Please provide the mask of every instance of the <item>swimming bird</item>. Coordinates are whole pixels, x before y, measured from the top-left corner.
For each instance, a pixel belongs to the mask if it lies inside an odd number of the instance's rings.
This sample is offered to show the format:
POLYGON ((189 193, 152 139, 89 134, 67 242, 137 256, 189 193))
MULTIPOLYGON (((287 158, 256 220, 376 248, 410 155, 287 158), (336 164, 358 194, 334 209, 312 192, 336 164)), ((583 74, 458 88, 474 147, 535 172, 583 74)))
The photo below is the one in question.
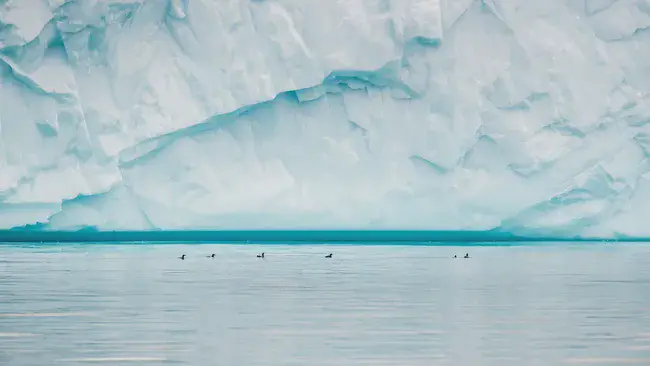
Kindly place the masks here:
POLYGON ((331 253, 327 255, 326 254, 325 258, 332 258, 333 254, 331 253))
POLYGON ((257 255, 257 258, 264 258, 265 257, 265 253, 263 252, 262 251, 261 255, 257 255))
POLYGON ((209 258, 214 258, 215 256, 214 252, 213 254, 212 254, 208 256, 205 257, 209 258))
POLYGON ((464 257, 465 259, 470 258, 469 254, 467 252, 464 257))
POLYGON ((456 256, 455 254, 453 258, 457 258, 457 254, 456 256))
POLYGON ((178 257, 179 259, 184 260, 186 256, 184 253, 181 257, 178 257))

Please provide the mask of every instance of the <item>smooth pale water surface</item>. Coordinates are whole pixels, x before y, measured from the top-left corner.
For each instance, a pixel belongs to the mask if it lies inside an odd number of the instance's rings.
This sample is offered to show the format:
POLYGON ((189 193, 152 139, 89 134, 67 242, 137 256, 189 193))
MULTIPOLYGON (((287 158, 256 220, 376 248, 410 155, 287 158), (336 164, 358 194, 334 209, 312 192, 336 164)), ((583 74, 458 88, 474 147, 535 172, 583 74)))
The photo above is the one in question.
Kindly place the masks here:
POLYGON ((368 246, 131 245, 0 246, 0 366, 88 364, 129 365, 173 364, 178 365, 514 365, 650 365, 650 244, 626 244, 534 245, 505 247, 368 246), (461 256, 468 251, 472 259, 450 259, 455 254, 461 256), (266 251, 266 259, 255 258, 260 251, 266 251), (189 257, 184 262, 176 258, 184 252, 189 257), (334 259, 322 258, 333 251, 334 259), (204 257, 216 252, 215 260, 204 257))

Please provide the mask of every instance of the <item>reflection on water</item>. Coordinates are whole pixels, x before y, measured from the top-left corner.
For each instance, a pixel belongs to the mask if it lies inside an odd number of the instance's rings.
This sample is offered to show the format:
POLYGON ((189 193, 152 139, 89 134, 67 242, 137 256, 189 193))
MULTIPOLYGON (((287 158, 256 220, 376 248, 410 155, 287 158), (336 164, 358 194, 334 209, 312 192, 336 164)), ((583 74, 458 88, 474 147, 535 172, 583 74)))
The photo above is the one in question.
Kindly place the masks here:
POLYGON ((650 245, 561 245, 493 247, 324 246, 112 245, 26 247, 0 246, 0 365, 69 365, 73 364, 140 365, 164 364, 187 365, 514 365, 650 365, 650 245), (451 259, 455 253, 461 256, 469 250, 472 259, 451 259), (266 251, 266 259, 255 258, 260 251, 266 251), (176 258, 184 253, 189 256, 184 262, 176 258), (215 260, 204 257, 216 252, 215 260), (333 251, 332 260, 323 256, 333 251))

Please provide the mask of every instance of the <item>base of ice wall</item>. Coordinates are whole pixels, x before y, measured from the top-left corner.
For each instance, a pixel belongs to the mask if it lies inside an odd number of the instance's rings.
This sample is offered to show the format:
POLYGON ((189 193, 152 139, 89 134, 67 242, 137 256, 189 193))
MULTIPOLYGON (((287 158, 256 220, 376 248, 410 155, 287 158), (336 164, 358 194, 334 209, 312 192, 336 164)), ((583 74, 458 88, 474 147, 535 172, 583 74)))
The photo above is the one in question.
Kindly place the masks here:
POLYGON ((326 2, 317 7, 295 0, 219 3, 211 1, 110 1, 87 3, 30 0, 0 4, 0 200, 0 228, 10 228, 39 223, 46 231, 93 227, 106 230, 257 228, 389 228, 447 230, 499 230, 519 235, 564 236, 650 236, 650 227, 643 224, 650 197, 648 154, 650 113, 650 2, 636 0, 462 1, 438 0, 326 2))

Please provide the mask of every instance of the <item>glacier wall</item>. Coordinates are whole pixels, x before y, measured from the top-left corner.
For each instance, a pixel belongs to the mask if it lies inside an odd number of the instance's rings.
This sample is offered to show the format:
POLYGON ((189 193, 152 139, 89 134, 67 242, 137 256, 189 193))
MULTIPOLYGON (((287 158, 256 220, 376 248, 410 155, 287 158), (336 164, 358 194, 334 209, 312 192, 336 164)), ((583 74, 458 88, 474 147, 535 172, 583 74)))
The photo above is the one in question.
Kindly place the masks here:
POLYGON ((388 228, 464 230, 498 229, 522 235, 650 236, 650 227, 643 222, 650 205, 650 0, 352 0, 342 1, 264 0, 0 0, 0 229, 41 223, 44 229, 63 230, 91 227, 102 229, 307 228, 388 228))

